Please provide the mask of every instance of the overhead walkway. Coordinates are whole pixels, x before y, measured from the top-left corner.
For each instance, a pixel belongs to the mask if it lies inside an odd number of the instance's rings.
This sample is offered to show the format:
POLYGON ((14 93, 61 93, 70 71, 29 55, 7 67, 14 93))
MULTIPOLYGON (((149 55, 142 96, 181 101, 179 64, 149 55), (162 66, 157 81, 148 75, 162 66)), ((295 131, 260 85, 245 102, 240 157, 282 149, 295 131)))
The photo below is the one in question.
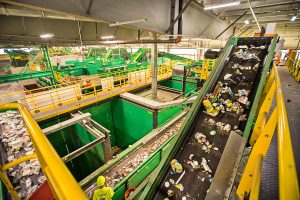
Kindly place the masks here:
MULTIPOLYGON (((14 97, 18 97, 17 101, 24 105, 36 121, 40 121, 69 112, 118 95, 123 93, 129 91, 151 84, 151 70, 149 66, 147 69, 142 68, 141 70, 130 70, 118 72, 113 72, 105 74, 97 75, 78 80, 71 81, 69 76, 64 76, 57 73, 55 75, 60 84, 42 88, 46 91, 36 93, 39 89, 30 90, 3 95, 0 96, 0 102, 6 102, 6 99, 14 99, 14 97)), ((158 69, 157 77, 158 81, 169 79, 172 75, 171 65, 161 65, 158 69)))

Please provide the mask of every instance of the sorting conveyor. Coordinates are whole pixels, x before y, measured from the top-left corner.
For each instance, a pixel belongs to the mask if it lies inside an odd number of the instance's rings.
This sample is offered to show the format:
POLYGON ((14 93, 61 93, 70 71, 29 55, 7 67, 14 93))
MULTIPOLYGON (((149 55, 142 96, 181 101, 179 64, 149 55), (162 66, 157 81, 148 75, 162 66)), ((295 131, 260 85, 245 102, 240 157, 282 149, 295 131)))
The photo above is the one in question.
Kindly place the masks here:
POLYGON ((135 143, 127 150, 128 152, 125 151, 119 154, 112 162, 108 163, 100 168, 89 176, 82 180, 81 183, 88 197, 92 197, 94 189, 97 189, 96 180, 99 174, 109 177, 107 184, 115 190, 114 199, 122 199, 124 196, 123 186, 126 184, 130 185, 133 184, 137 184, 143 181, 143 179, 139 178, 133 182, 129 180, 139 173, 144 172, 145 177, 152 171, 148 168, 155 168, 159 163, 159 159, 156 164, 152 161, 164 154, 164 150, 167 146, 167 143, 171 141, 176 133, 180 127, 183 121, 187 111, 184 111, 176 117, 172 120, 161 127, 156 129, 140 140, 135 143), (145 171, 145 167, 149 169, 145 171), (118 157, 120 158, 118 161, 118 157), (151 164, 150 166, 149 160, 151 164))
POLYGON ((248 136, 252 125, 258 102, 273 55, 277 37, 232 38, 227 44, 226 49, 220 59, 216 70, 213 71, 211 77, 203 88, 203 94, 198 97, 198 103, 192 107, 194 109, 187 117, 177 139, 174 143, 173 149, 157 170, 158 171, 146 187, 140 199, 164 199, 170 197, 170 193, 174 193, 171 198, 178 199, 221 199, 228 198, 230 193, 236 170, 248 136), (226 110, 225 112, 213 117, 204 112, 206 109, 201 106, 204 95, 214 93, 215 96, 220 86, 225 83, 231 88, 232 94, 226 93, 221 93, 217 102, 222 99, 225 100, 229 99, 233 102, 237 102, 239 96, 234 95, 241 90, 248 90, 249 94, 247 95, 249 102, 240 104, 243 108, 243 113, 238 113, 226 110), (171 169, 169 165, 171 158, 175 158, 183 165, 184 175, 180 174, 171 174, 171 169), (203 133, 211 146, 209 153, 206 153, 208 145, 200 144, 195 138, 196 133, 203 133), (219 128, 214 124, 207 123, 209 119, 226 124, 230 124, 232 131, 226 131, 219 128), (212 172, 209 172, 203 168, 203 158, 204 158, 212 172), (180 179, 179 183, 184 187, 172 185, 172 179, 176 181, 180 179), (200 166, 198 170, 190 163, 196 160, 200 166), (241 114, 246 114, 247 121, 239 121, 241 114), (243 58, 248 51, 254 56, 244 59, 243 58), (217 131, 214 136, 209 133, 213 130, 217 131), (233 75, 228 79, 228 74, 233 75), (237 53, 242 50, 241 54, 237 53))

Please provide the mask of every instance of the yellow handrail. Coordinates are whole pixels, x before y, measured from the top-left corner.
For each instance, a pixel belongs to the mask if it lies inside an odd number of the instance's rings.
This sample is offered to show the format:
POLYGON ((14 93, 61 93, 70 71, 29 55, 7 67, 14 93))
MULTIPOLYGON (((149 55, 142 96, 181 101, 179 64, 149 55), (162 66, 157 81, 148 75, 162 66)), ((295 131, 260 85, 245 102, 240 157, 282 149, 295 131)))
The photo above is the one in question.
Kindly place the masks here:
POLYGON ((257 200, 259 197, 259 192, 261 179, 262 163, 263 159, 263 155, 261 154, 257 154, 255 170, 254 169, 253 180, 251 187, 251 191, 249 200, 257 200))
POLYGON ((276 94, 278 117, 278 122, 277 126, 278 132, 278 151, 279 173, 279 181, 280 199, 286 199, 291 200, 295 199, 299 200, 300 198, 299 192, 299 188, 295 163, 292 144, 291 139, 289 126, 285 103, 281 88, 280 79, 276 67, 274 67, 275 72, 276 94))
POLYGON ((240 199, 244 199, 245 195, 250 195, 250 199, 258 199, 259 195, 260 182, 260 178, 257 177, 261 172, 260 155, 263 159, 267 152, 273 136, 276 127, 277 125, 278 145, 279 179, 279 191, 280 199, 286 200, 299 200, 300 198, 298 181, 295 162, 292 145, 285 103, 281 87, 280 80, 276 66, 274 66, 266 84, 263 95, 261 105, 260 111, 257 117, 256 124, 254 128, 256 134, 252 134, 250 141, 253 146, 252 150, 237 190, 237 194, 240 199), (272 101, 276 94, 276 105, 271 114, 268 120, 266 120, 268 111, 270 112, 272 101))
MULTIPOLYGON (((150 68, 142 68, 139 70, 127 70, 128 74, 124 74, 124 72, 116 72, 107 74, 107 78, 102 75, 96 75, 89 79, 91 84, 84 83, 84 80, 76 81, 70 81, 70 85, 67 87, 62 87, 68 85, 64 83, 56 85, 55 90, 51 90, 52 86, 43 87, 46 89, 51 89, 46 92, 34 93, 35 90, 25 91, 10 94, 0 95, 0 100, 17 94, 25 96, 19 99, 19 102, 27 108, 34 118, 40 120, 69 111, 69 108, 77 108, 91 104, 97 101, 102 100, 106 97, 110 97, 118 94, 150 83, 151 72, 150 68), (66 106, 67 104, 72 106, 63 108, 60 106, 66 106), (112 84, 112 81, 120 84, 112 84), (49 110, 55 111, 49 114, 49 110), (113 89, 116 92, 113 94, 113 89), (110 75, 116 75, 114 76, 108 76, 110 75), (73 105, 77 103, 77 106, 73 105)), ((162 80, 170 77, 172 73, 171 66, 163 64, 158 69, 158 80, 162 80)))
POLYGON ((18 109, 23 118, 26 125, 36 152, 39 161, 41 165, 43 171, 46 176, 51 189, 56 199, 62 200, 87 199, 87 198, 83 191, 59 156, 46 137, 43 133, 36 121, 35 121, 25 107, 20 104, 16 103, 10 103, 8 104, 0 105, 0 110, 18 109))

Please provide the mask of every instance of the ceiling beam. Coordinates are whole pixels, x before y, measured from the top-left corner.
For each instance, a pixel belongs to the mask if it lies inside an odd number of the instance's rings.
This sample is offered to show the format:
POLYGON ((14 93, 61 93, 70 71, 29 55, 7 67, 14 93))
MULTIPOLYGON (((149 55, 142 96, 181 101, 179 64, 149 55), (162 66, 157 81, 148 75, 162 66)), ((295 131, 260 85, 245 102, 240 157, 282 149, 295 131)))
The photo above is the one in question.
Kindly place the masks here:
MULTIPOLYGON (((263 16, 261 17, 270 16, 279 16, 283 15, 281 16, 293 15, 299 13, 300 13, 300 10, 296 9, 296 11, 295 9, 293 13, 293 10, 277 11, 266 11, 258 13, 258 12, 255 13, 258 17, 263 16)), ((222 16, 223 17, 224 17, 229 20, 231 20, 239 16, 240 15, 235 14, 234 15, 222 16)), ((244 17, 245 18, 253 16, 249 13, 247 13, 244 17)))
POLYGON ((244 14, 239 17, 232 23, 226 28, 218 35, 213 39, 217 39, 225 32, 238 21, 248 12, 246 11, 243 13, 244 14))
MULTIPOLYGON (((253 7, 253 11, 254 9, 255 13, 258 13, 267 12, 281 10, 298 10, 300 7, 300 2, 295 2, 297 3, 286 5, 281 5, 262 7, 256 8, 258 7, 253 7)), ((229 11, 222 11, 221 17, 231 16, 232 15, 238 15, 242 14, 244 10, 248 10, 246 8, 240 9, 237 8, 237 9, 229 11)))
POLYGON ((86 12, 86 16, 91 16, 91 12, 90 14, 91 11, 92 5, 93 4, 93 0, 89 0, 89 2, 88 7, 86 12))
POLYGON ((174 25, 179 19, 188 7, 193 0, 188 0, 188 2, 186 2, 185 6, 183 8, 179 13, 178 15, 172 22, 168 28, 165 32, 165 33, 169 33, 171 29, 172 29, 174 25))
POLYGON ((33 10, 43 11, 46 12, 55 13, 61 15, 69 16, 74 18, 74 20, 99 22, 106 23, 110 23, 110 22, 93 18, 91 17, 84 16, 71 13, 63 11, 56 10, 43 7, 27 4, 14 1, 10 0, 0 0, 0 3, 2 3, 17 6, 30 9, 33 10))
MULTIPOLYGON (((45 12, 54 13, 60 15, 71 17, 75 20, 74 21, 78 20, 81 21, 88 21, 104 23, 109 24, 114 23, 112 22, 99 19, 87 16, 84 16, 72 13, 49 8, 23 3, 18 2, 10 0, 0 0, 0 3, 21 7, 33 10, 36 10, 45 12)), ((143 29, 136 27, 128 25, 122 25, 122 27, 125 27, 138 30, 138 29, 154 32, 151 30, 147 29, 143 29)), ((162 32, 154 31, 156 33, 160 33, 162 32)))
MULTIPOLYGON (((275 2, 269 1, 269 4, 268 1, 251 1, 251 2, 253 5, 253 9, 264 8, 268 8, 276 6, 276 7, 280 6, 284 6, 288 5, 290 6, 295 4, 300 3, 300 0, 296 0, 292 1, 283 1, 275 2), (265 3, 266 2, 268 3, 265 3)), ((224 12, 239 11, 247 10, 248 8, 247 1, 246 1, 242 4, 241 4, 237 7, 227 7, 221 10, 224 12)))

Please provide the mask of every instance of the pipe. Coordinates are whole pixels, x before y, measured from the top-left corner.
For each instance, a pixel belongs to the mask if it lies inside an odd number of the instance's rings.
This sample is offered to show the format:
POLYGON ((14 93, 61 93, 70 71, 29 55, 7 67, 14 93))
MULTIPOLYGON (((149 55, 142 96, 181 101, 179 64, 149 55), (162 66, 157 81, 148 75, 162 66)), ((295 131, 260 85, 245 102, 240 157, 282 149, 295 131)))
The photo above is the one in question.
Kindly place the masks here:
MULTIPOLYGON (((117 42, 114 44, 152 44, 156 43, 158 44, 169 43, 173 43, 177 44, 177 43, 181 42, 181 36, 179 37, 174 38, 176 39, 163 40, 159 39, 151 40, 133 40, 129 41, 117 42)), ((107 45, 107 43, 104 43, 100 42, 100 44, 107 45)), ((99 42, 98 43, 99 45, 99 42)))
POLYGON ((146 22, 147 20, 147 18, 142 18, 144 19, 130 20, 132 21, 117 22, 110 24, 109 23, 109 27, 118 26, 125 25, 133 23, 146 22))
POLYGON ((261 30, 259 23, 253 10, 251 4, 249 0, 247 0, 248 5, 253 16, 258 27, 258 28, 260 32, 261 30))
MULTIPOLYGON (((151 58, 152 74, 152 82, 151 87, 152 99, 156 99, 157 97, 157 54, 158 56, 157 47, 157 43, 153 43, 151 51, 151 58)), ((156 33, 151 34, 151 35, 154 40, 157 40, 157 36, 156 33)))

